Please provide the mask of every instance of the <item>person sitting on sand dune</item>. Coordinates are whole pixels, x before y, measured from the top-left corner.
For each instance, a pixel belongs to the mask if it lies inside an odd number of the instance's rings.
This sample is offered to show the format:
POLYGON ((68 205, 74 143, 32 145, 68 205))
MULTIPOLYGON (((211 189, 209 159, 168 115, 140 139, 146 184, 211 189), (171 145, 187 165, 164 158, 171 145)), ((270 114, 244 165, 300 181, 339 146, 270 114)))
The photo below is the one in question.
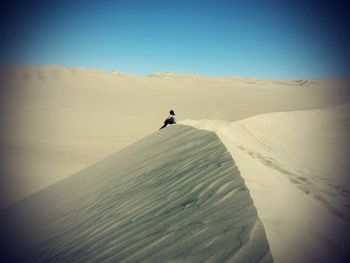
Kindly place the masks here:
POLYGON ((176 124, 175 114, 173 110, 170 110, 169 114, 170 112, 170 114, 168 118, 164 121, 164 125, 158 130, 165 128, 168 124, 176 124))

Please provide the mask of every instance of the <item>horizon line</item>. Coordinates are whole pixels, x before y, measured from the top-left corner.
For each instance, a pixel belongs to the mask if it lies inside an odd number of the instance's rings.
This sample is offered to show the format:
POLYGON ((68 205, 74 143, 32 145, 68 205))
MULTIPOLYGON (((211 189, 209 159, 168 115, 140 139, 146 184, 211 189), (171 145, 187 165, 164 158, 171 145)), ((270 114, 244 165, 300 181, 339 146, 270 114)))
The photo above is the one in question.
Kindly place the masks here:
POLYGON ((154 71, 150 73, 146 74, 139 74, 139 73, 123 71, 118 69, 110 69, 112 70, 101 69, 94 67, 82 66, 78 65, 72 66, 66 66, 58 64, 45 64, 37 65, 25 63, 9 63, 7 64, 0 64, 0 70, 13 67, 29 67, 37 69, 40 69, 51 66, 63 69, 80 69, 84 70, 97 71, 101 73, 110 74, 117 73, 128 76, 147 77, 153 77, 158 74, 170 75, 171 74, 181 76, 191 76, 211 78, 234 78, 249 79, 269 81, 290 81, 307 80, 312 81, 329 80, 350 79, 350 75, 341 76, 319 77, 313 77, 303 78, 299 77, 287 78, 275 78, 277 79, 270 78, 250 76, 232 75, 212 75, 194 72, 189 73, 188 71, 187 73, 172 71, 154 71))

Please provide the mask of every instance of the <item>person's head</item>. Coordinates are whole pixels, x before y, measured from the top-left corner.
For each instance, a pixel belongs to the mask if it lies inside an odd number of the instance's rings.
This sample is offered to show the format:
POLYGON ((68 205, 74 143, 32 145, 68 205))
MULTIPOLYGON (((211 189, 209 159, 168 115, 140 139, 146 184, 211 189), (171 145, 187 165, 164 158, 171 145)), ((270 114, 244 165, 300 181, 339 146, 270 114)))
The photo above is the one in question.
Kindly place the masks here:
POLYGON ((175 115, 174 111, 172 110, 171 109, 169 113, 172 115, 175 115))

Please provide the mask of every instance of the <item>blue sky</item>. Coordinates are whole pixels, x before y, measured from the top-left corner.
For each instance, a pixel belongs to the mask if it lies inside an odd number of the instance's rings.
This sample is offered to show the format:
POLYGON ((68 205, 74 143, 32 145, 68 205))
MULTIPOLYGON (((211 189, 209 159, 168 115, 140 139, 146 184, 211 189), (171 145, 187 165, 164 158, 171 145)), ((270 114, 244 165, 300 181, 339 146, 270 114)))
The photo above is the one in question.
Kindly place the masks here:
POLYGON ((15 4, 9 4, 4 7, 1 34, 4 40, 1 47, 0 64, 31 64, 37 66, 48 64, 56 64, 69 67, 76 66, 96 68, 109 71, 116 70, 144 75, 157 71, 168 71, 182 73, 194 73, 206 75, 228 75, 264 78, 312 78, 335 77, 348 75, 348 40, 346 28, 347 21, 343 6, 329 5, 321 1, 315 1, 308 4, 302 4, 297 1, 184 1, 180 0, 166 1, 137 1, 133 0, 113 1, 98 1, 64 1, 48 4, 43 1, 19 1, 15 4))

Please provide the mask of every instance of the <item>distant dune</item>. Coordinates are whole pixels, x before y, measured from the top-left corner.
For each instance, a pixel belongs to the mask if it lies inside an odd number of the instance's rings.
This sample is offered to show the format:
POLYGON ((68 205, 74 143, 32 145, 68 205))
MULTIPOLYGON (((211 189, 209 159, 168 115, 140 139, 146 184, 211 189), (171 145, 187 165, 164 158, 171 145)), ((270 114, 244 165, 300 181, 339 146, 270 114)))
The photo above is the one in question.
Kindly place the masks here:
POLYGON ((176 125, 154 133, 101 161, 40 191, 1 212, 0 222, 5 231, 1 234, 1 253, 11 262, 184 262, 273 262, 263 227, 257 215, 255 207, 238 169, 231 156, 217 136, 211 132, 198 130, 188 126, 176 125))
POLYGON ((38 68, 26 65, 9 66, 0 69, 1 93, 1 138, 3 185, 1 190, 0 207, 10 204, 23 197, 57 181, 123 148, 159 128, 170 109, 174 109, 179 119, 219 119, 231 122, 263 113, 322 108, 350 101, 347 89, 348 79, 320 80, 260 80, 251 78, 231 77, 210 77, 191 74, 155 73, 150 76, 140 76, 119 72, 104 72, 96 69, 66 68, 54 65, 49 65, 38 68))

